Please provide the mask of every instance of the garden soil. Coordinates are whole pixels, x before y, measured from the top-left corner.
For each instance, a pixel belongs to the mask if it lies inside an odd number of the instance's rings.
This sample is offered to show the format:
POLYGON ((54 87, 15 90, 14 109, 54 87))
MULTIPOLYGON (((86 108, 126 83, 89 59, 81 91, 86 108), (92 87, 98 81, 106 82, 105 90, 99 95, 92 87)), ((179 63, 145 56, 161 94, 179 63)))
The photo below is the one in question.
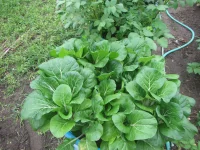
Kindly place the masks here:
MULTIPOLYGON (((197 50, 197 43, 194 41, 193 43, 186 47, 180 50, 170 54, 166 57, 166 72, 171 74, 172 73, 178 74, 180 75, 181 85, 180 92, 185 95, 189 96, 195 99, 197 104, 193 107, 192 114, 189 119, 195 124, 197 123, 197 114, 200 110, 200 75, 190 74, 187 71, 187 64, 193 62, 200 62, 200 50, 197 50)), ((194 7, 179 8, 176 10, 170 9, 169 11, 172 16, 192 28, 196 34, 195 40, 196 40, 198 36, 200 39, 200 7, 194 7)), ((166 51, 165 52, 169 50, 180 46, 184 44, 190 40, 191 38, 191 32, 189 31, 185 28, 179 25, 172 20, 165 14, 164 13, 163 18, 163 19, 168 26, 172 34, 173 36, 174 34, 175 39, 173 39, 169 40, 169 48, 164 50, 166 51)), ((198 142, 200 139, 200 128, 198 128, 198 135, 195 137, 198 142)))
MULTIPOLYGON (((52 137, 50 133, 48 133, 45 135, 40 135, 33 131, 32 130, 27 122, 21 122, 19 117, 21 105, 25 96, 31 92, 29 85, 30 81, 25 81, 21 85, 11 97, 5 98, 3 92, 5 87, 1 86, 0 89, 0 150, 50 150, 50 149, 54 150, 56 146, 58 141, 52 137)), ((196 100, 196 104, 193 109, 192 114, 190 118, 194 124, 196 123, 197 113, 200 109, 200 75, 188 74, 186 70, 187 66, 187 63, 194 62, 200 62, 200 51, 197 51, 197 44, 194 42, 189 46, 166 57, 166 72, 171 73, 179 74, 182 82, 180 92, 184 94, 194 98, 196 100)), ((179 8, 175 11, 173 10, 169 10, 174 17, 193 28, 196 34, 196 36, 200 36, 200 7, 195 7, 191 8, 187 7, 185 8, 179 8)), ((172 49, 181 45, 188 41, 192 37, 189 31, 174 22, 164 14, 162 16, 164 21, 166 22, 171 32, 175 37, 175 39, 169 40, 169 48, 167 49, 172 49)), ((198 140, 200 140, 200 131, 196 138, 198 140)))

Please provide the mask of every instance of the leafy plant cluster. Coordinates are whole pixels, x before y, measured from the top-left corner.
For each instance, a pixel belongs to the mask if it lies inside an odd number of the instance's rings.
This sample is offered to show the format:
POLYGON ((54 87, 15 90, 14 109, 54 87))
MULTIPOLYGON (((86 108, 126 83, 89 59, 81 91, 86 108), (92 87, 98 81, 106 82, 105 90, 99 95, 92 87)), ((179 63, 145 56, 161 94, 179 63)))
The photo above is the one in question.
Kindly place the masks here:
POLYGON ((92 1, 82 0, 57 0, 57 12, 61 15, 61 19, 63 23, 65 28, 69 31, 76 30, 72 33, 76 35, 80 35, 87 34, 85 35, 97 34, 101 37, 108 40, 120 40, 127 37, 130 32, 134 32, 146 37, 148 37, 154 40, 163 47, 167 47, 168 43, 166 38, 173 38, 166 26, 163 22, 158 16, 159 12, 165 11, 168 6, 163 4, 159 4, 157 0, 96 0, 92 1), (159 5, 154 5, 157 3, 159 5))
POLYGON ((163 149, 166 141, 170 141, 175 142, 180 145, 190 140, 197 132, 196 127, 190 123, 187 118, 191 112, 191 108, 195 103, 194 99, 183 95, 179 93, 180 80, 178 80, 179 76, 175 74, 166 74, 164 71, 164 59, 160 56, 151 55, 152 43, 148 44, 145 38, 135 33, 130 33, 128 37, 124 40, 111 42, 104 40, 93 42, 88 42, 87 38, 79 39, 70 39, 51 53, 55 58, 39 65, 39 77, 32 81, 31 87, 34 91, 26 98, 21 114, 23 119, 28 119, 34 129, 44 132, 50 130, 55 137, 60 138, 64 136, 66 132, 71 131, 75 134, 77 133, 77 138, 73 139, 65 139, 58 149, 63 150, 73 150, 77 139, 80 139, 79 148, 87 150, 89 149, 96 150, 98 146, 103 150, 114 150, 119 149, 126 150, 141 149, 139 150, 163 149))
MULTIPOLYGON (((190 73, 199 74, 200 76, 200 63, 198 62, 191 62, 193 63, 188 63, 187 71, 190 73)), ((200 39, 196 40, 196 41, 198 44, 199 45, 197 49, 200 50, 200 39)))
POLYGON ((169 4, 168 5, 176 9, 177 8, 179 7, 177 6, 182 6, 183 7, 187 5, 192 6, 196 3, 200 2, 200 0, 167 0, 165 1, 169 4))

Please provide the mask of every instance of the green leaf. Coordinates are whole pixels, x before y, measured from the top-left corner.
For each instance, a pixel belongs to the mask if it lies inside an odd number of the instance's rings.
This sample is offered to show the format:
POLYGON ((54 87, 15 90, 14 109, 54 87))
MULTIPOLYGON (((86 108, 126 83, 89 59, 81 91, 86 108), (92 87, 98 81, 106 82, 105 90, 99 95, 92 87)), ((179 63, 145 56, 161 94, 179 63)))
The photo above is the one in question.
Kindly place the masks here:
POLYGON ((71 104, 81 104, 84 100, 86 97, 86 90, 82 88, 76 96, 77 97, 74 97, 70 103, 71 104))
POLYGON ((192 7, 196 1, 192 0, 186 0, 186 4, 192 7))
POLYGON ((139 63, 147 64, 148 63, 151 61, 152 61, 153 58, 155 58, 155 56, 150 56, 148 57, 141 57, 138 59, 139 63))
POLYGON ((143 100, 145 98, 146 94, 145 90, 142 88, 140 88, 142 87, 135 82, 137 81, 132 81, 128 83, 127 82, 126 89, 131 96, 136 100, 143 100))
POLYGON ((53 100, 58 106, 62 106, 66 107, 68 103, 69 104, 70 103, 72 96, 71 90, 69 86, 64 84, 60 84, 62 85, 59 85, 53 94, 53 100))
POLYGON ((185 116, 182 121, 182 124, 185 131, 183 134, 183 139, 188 140, 193 139, 196 134, 198 133, 198 130, 185 116))
POLYGON ((165 144, 167 139, 161 134, 159 130, 157 130, 157 132, 154 137, 150 138, 151 139, 144 140, 145 142, 152 146, 153 146, 158 149, 158 148, 162 148, 164 144, 165 144))
POLYGON ((155 42, 150 38, 146 37, 145 40, 145 41, 150 48, 154 50, 157 50, 157 46, 155 42))
POLYGON ((86 68, 88 68, 92 70, 95 70, 95 66, 91 63, 88 62, 88 60, 81 58, 83 59, 78 59, 77 62, 86 68))
POLYGON ((126 138, 131 141, 138 140, 148 139, 153 137, 156 134, 157 130, 157 120, 150 114, 144 111, 138 110, 136 110, 131 113, 132 114, 127 115, 127 121, 129 124, 130 131, 126 134, 126 138))
POLYGON ((77 122, 81 121, 83 123, 88 122, 92 120, 92 116, 93 112, 92 110, 83 110, 85 111, 81 111, 75 112, 74 117, 74 121, 77 122))
POLYGON ((166 48, 168 47, 168 40, 165 38, 163 37, 159 39, 158 38, 157 42, 161 47, 166 48))
POLYGON ((162 98, 165 103, 166 103, 170 102, 171 98, 175 96, 177 92, 177 85, 174 83, 170 81, 166 81, 162 87, 162 88, 158 90, 157 95, 158 96, 162 98))
POLYGON ((143 28, 143 34, 148 37, 154 36, 153 35, 153 33, 147 29, 145 28, 143 28))
POLYGON ((48 77, 41 76, 37 77, 34 81, 31 82, 30 87, 33 89, 41 91, 45 96, 51 98, 53 93, 59 85, 58 81, 53 77, 48 77))
POLYGON ((82 69, 80 73, 84 78, 83 87, 86 88, 93 88, 97 83, 96 78, 94 73, 91 69, 87 68, 83 68, 85 69, 82 69))
POLYGON ((104 103, 102 98, 99 93, 98 93, 94 94, 94 96, 92 98, 92 109, 96 114, 100 113, 103 109, 103 107, 104 103))
POLYGON ((74 109, 75 111, 79 111, 84 110, 91 107, 92 105, 91 99, 85 98, 87 99, 83 99, 85 100, 80 104, 78 104, 74 105, 74 109))
POLYGON ((165 136, 175 140, 179 140, 182 139, 182 132, 178 131, 180 130, 174 129, 169 127, 164 124, 160 125, 159 126, 160 132, 165 136))
POLYGON ((55 57, 57 57, 57 53, 55 49, 54 49, 49 52, 50 56, 57 58, 55 57))
POLYGON ((79 150, 97 150, 97 147, 96 142, 91 141, 86 138, 82 138, 84 139, 81 139, 80 143, 78 144, 79 148, 79 150))
POLYGON ((118 41, 113 42, 111 44, 111 49, 110 47, 111 52, 115 52, 118 53, 118 57, 114 59, 121 61, 122 61, 126 58, 127 54, 127 52, 124 45, 120 42, 118 41))
POLYGON ((134 141, 130 142, 132 141, 128 141, 121 138, 117 138, 119 139, 116 139, 113 143, 109 145, 109 149, 112 150, 132 150, 136 148, 136 145, 134 141))
POLYGON ((92 105, 92 103, 90 99, 86 99, 82 102, 84 103, 81 103, 80 110, 83 110, 91 107, 92 105))
POLYGON ((72 116, 72 107, 70 106, 65 106, 65 108, 61 108, 58 112, 58 114, 59 114, 61 118, 66 119, 70 119, 72 116))
POLYGON ((104 102, 104 104, 110 103, 112 101, 116 99, 119 99, 121 97, 121 93, 117 93, 115 94, 109 95, 105 97, 104 102))
POLYGON ((157 147, 153 145, 147 141, 143 140, 139 140, 141 141, 137 141, 136 148, 136 149, 141 150, 163 150, 163 148, 161 147, 157 147))
POLYGON ((111 32, 113 35, 116 31, 116 28, 114 27, 111 28, 111 32))
POLYGON ((139 84, 145 91, 149 91, 153 93, 154 93, 163 86, 163 85, 166 80, 161 73, 157 71, 158 70, 151 68, 145 67, 137 74, 136 79, 137 84, 139 84))
POLYGON ((100 147, 101 150, 108 150, 109 146, 109 142, 102 141, 100 147))
POLYGON ((153 107, 155 106, 146 106, 142 103, 136 102, 134 102, 135 105, 142 110, 152 113, 153 113, 155 108, 153 107))
POLYGON ((67 56, 63 58, 56 58, 43 63, 40 66, 39 64, 39 69, 43 71, 46 75, 50 76, 54 76, 59 79, 61 79, 65 73, 69 72, 70 71, 77 71, 79 70, 79 66, 75 59, 69 56, 67 56))
POLYGON ((144 43, 144 39, 140 37, 137 33, 130 33, 128 37, 128 41, 129 39, 128 44, 126 47, 131 49, 134 50, 140 49, 140 48, 144 43))
POLYGON ((168 7, 167 5, 159 5, 158 4, 157 9, 161 11, 165 11, 168 7))
POLYGON ((152 26, 161 30, 166 30, 167 28, 166 24, 160 19, 156 19, 152 22, 152 26))
POLYGON ((63 76, 62 81, 63 83, 69 85, 69 86, 71 89, 72 94, 73 96, 77 94, 81 89, 82 88, 84 79, 83 76, 81 76, 78 72, 74 71, 70 71, 68 72, 63 76))
POLYGON ((164 69, 165 67, 165 61, 163 57, 161 56, 157 56, 159 55, 155 56, 154 55, 154 59, 153 57, 152 60, 146 65, 148 66, 155 69, 160 72, 160 73, 164 75, 165 74, 166 74, 164 69))
POLYGON ((167 39, 171 38, 174 39, 175 38, 172 34, 168 33, 164 33, 164 37, 169 38, 167 39))
POLYGON ((103 73, 98 76, 98 78, 100 81, 108 79, 114 72, 113 71, 109 73, 103 73))
POLYGON ((181 121, 183 118, 183 112, 180 106, 177 104, 173 102, 168 102, 170 103, 161 103, 161 105, 157 106, 156 111, 157 114, 159 118, 160 118, 165 122, 168 127, 175 128, 181 128, 182 124, 181 126, 181 121))
POLYGON ((58 150, 74 150, 74 145, 76 141, 76 139, 66 139, 55 149, 58 150))
POLYGON ((101 95, 102 97, 103 95, 103 97, 108 95, 113 94, 116 89, 116 84, 114 80, 108 79, 110 80, 104 80, 100 82, 99 87, 99 91, 101 95))
POLYGON ((110 60, 107 65, 103 68, 103 71, 108 72, 114 72, 112 74, 112 78, 114 78, 119 77, 120 73, 121 75, 123 71, 123 64, 120 62, 116 60, 110 60))
POLYGON ((101 112, 97 114, 96 115, 95 117, 100 121, 104 121, 102 122, 107 121, 111 120, 110 117, 104 116, 106 115, 101 112))
POLYGON ((129 66, 124 66, 124 71, 127 72, 125 71, 129 72, 130 71, 131 72, 135 70, 140 66, 138 65, 131 65, 129 66))
POLYGON ((109 59, 109 53, 110 49, 109 42, 105 40, 95 43, 95 51, 91 51, 91 53, 92 57, 95 62, 95 67, 100 68, 104 67, 107 63, 109 59))
POLYGON ((91 121, 91 124, 87 127, 86 128, 84 131, 85 134, 87 139, 91 141, 98 141, 101 137, 103 133, 103 127, 100 123, 96 122, 92 123, 91 121))
POLYGON ((129 114, 135 110, 135 103, 134 105, 132 97, 128 94, 126 94, 122 93, 120 99, 119 103, 120 105, 120 112, 123 112, 125 114, 129 114))
POLYGON ((119 131, 115 126, 112 121, 106 121, 108 122, 104 122, 103 127, 103 134, 101 138, 103 141, 111 141, 115 140, 115 138, 121 133, 119 131))
POLYGON ((119 105, 115 105, 113 106, 109 104, 108 104, 104 107, 106 108, 105 111, 105 115, 107 116, 111 116, 115 114, 119 111, 120 106, 119 105))
POLYGON ((130 129, 128 126, 125 126, 124 122, 125 124, 126 115, 122 113, 117 113, 119 114, 115 114, 112 116, 112 120, 114 124, 118 129, 119 130, 124 133, 128 133, 130 129))
POLYGON ((179 77, 179 75, 175 74, 167 74, 164 76, 168 79, 178 79, 179 77))
POLYGON ((149 4, 147 7, 147 9, 154 10, 156 9, 156 6, 152 4, 149 4))
POLYGON ((56 115, 51 119, 50 124, 50 130, 53 135, 57 138, 61 138, 62 137, 75 126, 75 122, 72 120, 66 120, 61 118, 60 116, 56 115))
POLYGON ((43 115, 56 110, 58 109, 58 106, 53 103, 44 97, 41 92, 37 91, 35 91, 28 95, 28 96, 25 100, 24 104, 23 105, 21 113, 21 117, 22 119, 26 119, 33 118, 39 120, 43 115))
POLYGON ((189 117, 189 116, 191 113, 191 107, 194 106, 195 102, 196 101, 192 98, 186 96, 179 93, 179 94, 176 95, 172 100, 172 102, 174 102, 178 104, 180 106, 181 106, 182 109, 185 116, 188 117, 189 117))
POLYGON ((33 118, 29 119, 28 120, 30 124, 34 131, 40 130, 39 131, 44 133, 45 132, 48 130, 49 130, 50 119, 56 114, 54 113, 49 113, 44 115, 39 119, 38 120, 33 118), (46 128, 47 128, 47 130, 43 130, 46 128))
POLYGON ((64 58, 66 56, 74 56, 75 55, 75 51, 73 50, 67 50, 64 48, 62 48, 59 52, 59 56, 60 58, 64 58))

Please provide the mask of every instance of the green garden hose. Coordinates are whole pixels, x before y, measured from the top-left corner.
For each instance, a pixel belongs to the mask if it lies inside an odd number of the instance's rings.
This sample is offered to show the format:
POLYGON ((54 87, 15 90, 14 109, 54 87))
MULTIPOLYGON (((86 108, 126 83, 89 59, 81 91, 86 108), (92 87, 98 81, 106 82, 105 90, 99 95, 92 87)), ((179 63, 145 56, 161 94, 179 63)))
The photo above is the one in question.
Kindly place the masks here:
POLYGON ((181 22, 177 20, 172 16, 171 15, 168 10, 166 10, 166 14, 173 20, 177 23, 189 30, 192 34, 192 37, 190 41, 185 44, 181 46, 168 51, 169 52, 164 53, 163 56, 164 57, 165 57, 171 53, 172 53, 181 49, 187 46, 192 43, 195 37, 195 32, 189 27, 181 22))

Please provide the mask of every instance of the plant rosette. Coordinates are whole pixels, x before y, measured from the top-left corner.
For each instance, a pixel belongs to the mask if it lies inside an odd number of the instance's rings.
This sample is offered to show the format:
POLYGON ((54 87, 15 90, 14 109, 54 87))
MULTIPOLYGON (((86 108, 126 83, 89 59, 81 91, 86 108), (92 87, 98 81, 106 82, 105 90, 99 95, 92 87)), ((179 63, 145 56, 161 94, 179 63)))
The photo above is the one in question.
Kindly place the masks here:
POLYGON ((196 127, 189 122, 187 118, 191 112, 191 108, 195 103, 194 99, 190 98, 179 93, 180 80, 178 80, 179 76, 174 74, 166 74, 164 71, 164 59, 160 56, 151 56, 152 44, 147 43, 146 39, 132 32, 128 38, 122 41, 109 42, 105 40, 91 43, 84 39, 71 39, 66 42, 55 50, 51 51, 51 56, 57 57, 39 65, 39 75, 30 85, 34 91, 26 97, 21 113, 21 118, 29 121, 33 129, 43 132, 49 131, 57 138, 62 138, 67 132, 71 131, 77 137, 64 139, 62 144, 58 146, 57 150, 74 150, 74 145, 78 138, 80 141, 77 146, 81 150, 95 150, 99 147, 103 150, 132 150, 136 149, 143 150, 162 150, 167 140, 169 141, 180 143, 189 139, 193 138, 197 131, 196 127))

